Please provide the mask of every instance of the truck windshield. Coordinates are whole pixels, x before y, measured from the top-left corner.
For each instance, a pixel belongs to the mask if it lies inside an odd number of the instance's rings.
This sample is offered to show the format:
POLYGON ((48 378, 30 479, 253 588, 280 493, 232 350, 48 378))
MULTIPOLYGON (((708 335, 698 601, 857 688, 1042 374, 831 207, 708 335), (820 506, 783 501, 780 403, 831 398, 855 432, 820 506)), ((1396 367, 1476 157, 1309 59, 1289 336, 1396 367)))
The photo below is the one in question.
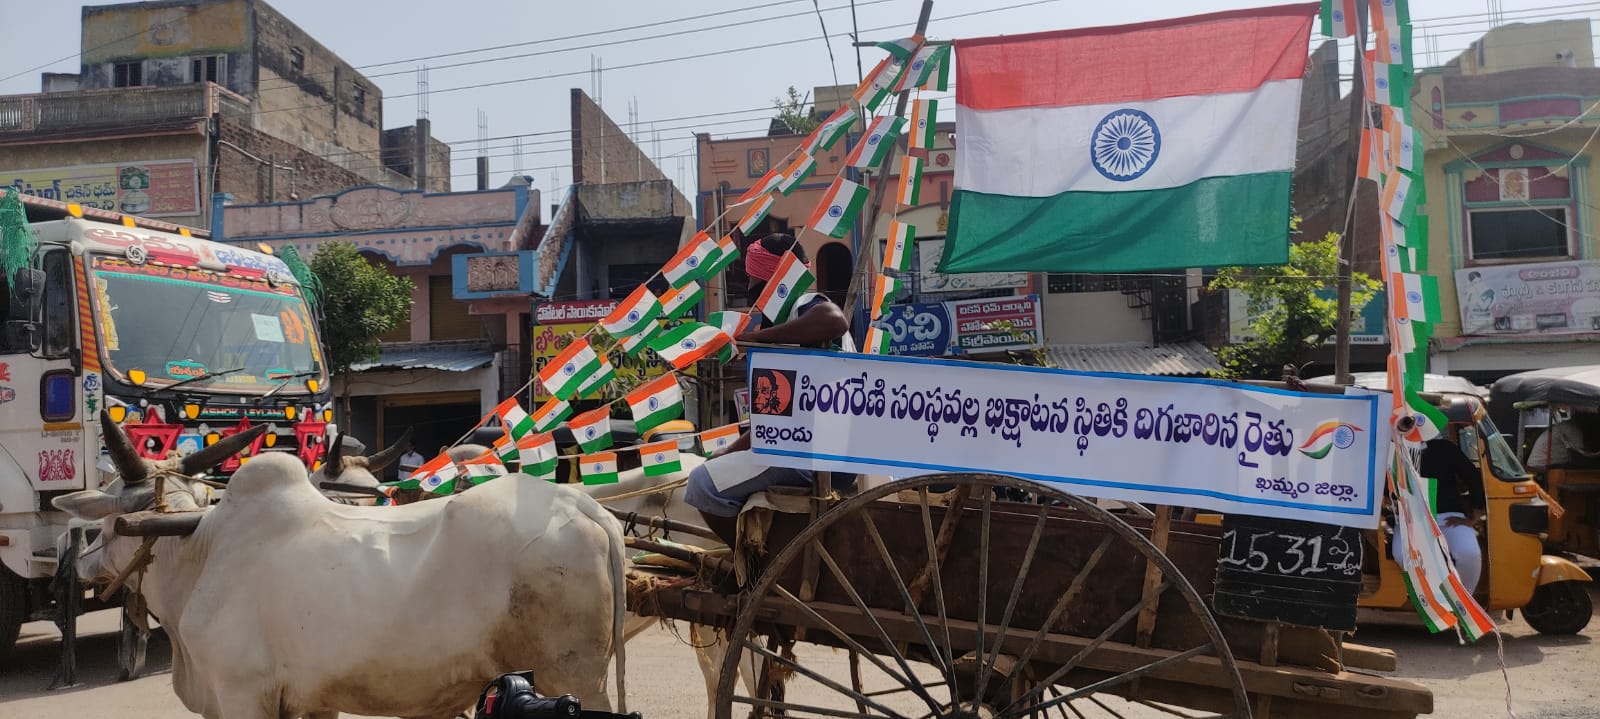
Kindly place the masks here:
POLYGON ((217 373, 185 385, 189 388, 242 393, 267 392, 292 375, 302 375, 279 391, 286 394, 307 393, 304 378, 321 380, 322 362, 315 329, 297 287, 197 270, 149 264, 135 265, 118 258, 101 256, 93 260, 93 290, 104 361, 116 373, 126 378, 131 370, 143 371, 145 386, 158 387, 217 373))

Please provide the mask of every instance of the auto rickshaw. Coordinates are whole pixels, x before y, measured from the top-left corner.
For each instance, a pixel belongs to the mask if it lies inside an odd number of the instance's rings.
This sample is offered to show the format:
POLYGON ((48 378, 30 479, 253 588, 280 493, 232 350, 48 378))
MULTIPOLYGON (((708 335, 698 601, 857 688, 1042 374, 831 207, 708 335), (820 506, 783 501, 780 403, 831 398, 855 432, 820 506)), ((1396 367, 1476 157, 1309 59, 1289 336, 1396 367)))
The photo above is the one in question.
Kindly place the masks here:
MULTIPOLYGON (((1574 634, 1586 627, 1593 612, 1586 585, 1592 578, 1567 558, 1543 554, 1543 539, 1550 525, 1549 505, 1540 498, 1539 489, 1489 417, 1482 402, 1475 396, 1462 394, 1441 395, 1426 393, 1422 396, 1442 408, 1449 422, 1447 433, 1479 469, 1486 500, 1486 519, 1479 540, 1484 547, 1484 571, 1474 595, 1486 610, 1520 611, 1529 625, 1543 634, 1574 634)), ((1401 568, 1391 555, 1391 536, 1386 526, 1365 532, 1364 589, 1357 606, 1368 609, 1412 611, 1401 568)))
MULTIPOLYGON (((1521 373, 1500 379, 1492 387, 1497 414, 1502 406, 1516 410, 1517 447, 1526 464, 1533 464, 1531 453, 1540 436, 1564 423, 1576 424, 1584 440, 1584 446, 1592 451, 1600 448, 1600 365, 1545 369, 1521 373), (1552 412, 1553 407, 1569 407, 1570 413, 1552 412)), ((1535 479, 1564 511, 1552 514, 1546 545, 1550 551, 1567 552, 1600 559, 1600 459, 1583 459, 1570 465, 1550 467, 1535 479)))

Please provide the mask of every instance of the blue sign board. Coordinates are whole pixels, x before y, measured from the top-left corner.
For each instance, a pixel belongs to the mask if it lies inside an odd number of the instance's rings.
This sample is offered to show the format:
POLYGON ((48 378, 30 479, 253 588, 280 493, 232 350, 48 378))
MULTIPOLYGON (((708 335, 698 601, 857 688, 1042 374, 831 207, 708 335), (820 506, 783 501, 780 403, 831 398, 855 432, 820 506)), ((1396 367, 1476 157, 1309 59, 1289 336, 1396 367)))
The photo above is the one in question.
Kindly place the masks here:
POLYGON ((918 303, 891 306, 874 324, 891 336, 890 354, 904 356, 938 357, 948 355, 952 336, 952 328, 946 303, 918 303))

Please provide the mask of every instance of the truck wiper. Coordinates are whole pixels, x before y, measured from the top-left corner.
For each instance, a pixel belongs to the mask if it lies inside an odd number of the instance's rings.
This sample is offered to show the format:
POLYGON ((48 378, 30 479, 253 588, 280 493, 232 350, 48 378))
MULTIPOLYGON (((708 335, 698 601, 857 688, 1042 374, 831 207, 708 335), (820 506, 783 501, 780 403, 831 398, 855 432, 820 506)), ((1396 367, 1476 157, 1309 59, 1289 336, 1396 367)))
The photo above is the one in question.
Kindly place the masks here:
POLYGON ((245 367, 229 369, 203 373, 194 377, 188 378, 159 389, 166 390, 171 390, 182 386, 191 383, 223 376, 243 371, 245 367))
POLYGON ((321 374, 321 370, 311 370, 288 375, 280 378, 282 381, 277 385, 262 395, 258 400, 264 400, 286 387, 292 381, 296 379, 310 377, 315 377, 321 374))

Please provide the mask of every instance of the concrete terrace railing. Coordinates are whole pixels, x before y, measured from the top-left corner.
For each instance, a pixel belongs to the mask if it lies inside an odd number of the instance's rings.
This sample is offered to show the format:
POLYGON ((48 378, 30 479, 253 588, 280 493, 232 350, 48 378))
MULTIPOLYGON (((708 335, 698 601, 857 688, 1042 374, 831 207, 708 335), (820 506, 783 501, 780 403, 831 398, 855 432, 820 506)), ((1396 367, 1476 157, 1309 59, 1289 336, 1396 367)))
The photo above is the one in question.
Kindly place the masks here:
POLYGON ((0 134, 14 133, 43 134, 99 127, 197 119, 219 113, 248 120, 250 113, 250 100, 213 83, 172 86, 100 89, 71 92, 0 96, 0 134))

